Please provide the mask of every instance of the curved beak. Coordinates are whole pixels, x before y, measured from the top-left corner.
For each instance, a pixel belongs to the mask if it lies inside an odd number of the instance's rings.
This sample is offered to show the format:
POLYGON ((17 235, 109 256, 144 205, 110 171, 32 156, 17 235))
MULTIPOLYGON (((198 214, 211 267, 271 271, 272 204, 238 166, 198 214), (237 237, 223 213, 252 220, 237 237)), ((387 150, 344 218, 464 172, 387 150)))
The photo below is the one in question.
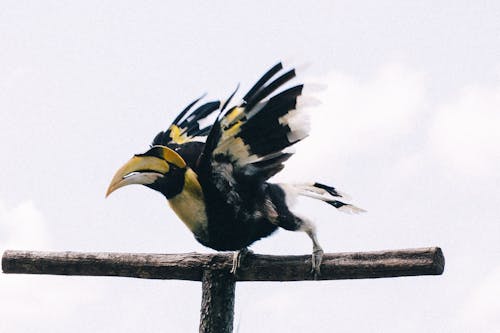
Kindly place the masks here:
POLYGON ((156 157, 143 155, 141 156, 134 156, 116 172, 106 192, 106 197, 119 188, 127 185, 136 184, 140 184, 145 185, 154 183, 159 178, 163 177, 169 170, 169 164, 164 160, 156 157))

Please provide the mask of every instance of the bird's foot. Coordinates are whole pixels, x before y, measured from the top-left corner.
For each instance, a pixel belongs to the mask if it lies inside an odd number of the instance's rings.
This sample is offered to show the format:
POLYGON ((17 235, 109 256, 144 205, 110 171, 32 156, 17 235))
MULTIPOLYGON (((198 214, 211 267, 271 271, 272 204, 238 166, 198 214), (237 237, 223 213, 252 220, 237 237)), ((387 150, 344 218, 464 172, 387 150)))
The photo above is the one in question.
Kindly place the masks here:
POLYGON ((314 279, 316 280, 319 278, 320 274, 320 267, 321 265, 324 252, 321 248, 315 248, 314 250, 313 248, 312 259, 311 258, 312 263, 311 274, 313 274, 314 279))
POLYGON ((248 255, 253 253, 254 252, 246 248, 241 249, 241 250, 234 252, 233 257, 232 267, 230 273, 237 276, 238 270, 241 266, 242 263, 248 255))

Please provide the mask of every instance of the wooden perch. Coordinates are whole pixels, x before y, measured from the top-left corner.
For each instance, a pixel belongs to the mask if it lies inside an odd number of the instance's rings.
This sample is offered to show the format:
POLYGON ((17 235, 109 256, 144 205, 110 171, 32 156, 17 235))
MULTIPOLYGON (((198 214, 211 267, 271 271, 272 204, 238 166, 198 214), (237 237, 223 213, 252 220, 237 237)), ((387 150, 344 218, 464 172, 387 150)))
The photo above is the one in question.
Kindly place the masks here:
MULTIPOLYGON (((47 252, 6 250, 2 258, 2 269, 4 273, 105 276, 115 276, 154 279, 175 279, 197 281, 202 281, 205 270, 229 272, 232 264, 232 253, 201 254, 197 253, 179 254, 140 254, 116 253, 47 252)), ((353 279, 427 275, 441 275, 444 268, 444 257, 439 247, 352 253, 324 254, 319 280, 353 279)), ((291 281, 312 280, 310 255, 299 255, 287 256, 248 254, 238 272, 237 281, 291 281)))
MULTIPOLYGON (((229 272, 232 265, 232 253, 202 254, 195 253, 181 254, 150 254, 57 252, 21 251, 9 250, 4 252, 2 259, 2 269, 4 273, 104 276, 113 276, 155 279, 173 279, 202 281, 202 299, 199 331, 203 333, 231 333, 233 328, 235 285, 236 281, 289 281, 312 280, 310 255, 290 256, 279 256, 248 254, 241 266, 236 277, 229 272)), ((444 269, 444 257, 439 247, 428 248, 352 253, 324 254, 319 280, 375 278, 426 275, 441 275, 444 269)))

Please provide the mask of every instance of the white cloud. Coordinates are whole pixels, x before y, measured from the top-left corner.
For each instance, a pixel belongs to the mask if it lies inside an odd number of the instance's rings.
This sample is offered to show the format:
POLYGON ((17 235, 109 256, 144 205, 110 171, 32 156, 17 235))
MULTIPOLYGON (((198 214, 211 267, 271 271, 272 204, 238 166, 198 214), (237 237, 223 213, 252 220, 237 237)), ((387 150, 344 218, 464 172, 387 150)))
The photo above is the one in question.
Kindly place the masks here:
MULTIPOLYGON (((20 332, 37 331, 43 327, 50 327, 51 323, 63 321, 77 314, 78 306, 96 299, 95 287, 86 283, 81 283, 80 288, 75 288, 74 281, 69 281, 67 277, 58 277, 34 275, 0 274, 0 313, 2 313, 2 320, 0 320, 0 332, 20 332)), ((47 249, 50 245, 50 236, 42 214, 32 201, 25 201, 11 208, 0 201, 0 253, 7 249, 40 250, 47 249)))
MULTIPOLYGON (((397 332, 398 325, 413 325, 413 331, 422 331, 422 327, 440 326, 445 331, 469 332, 498 330, 498 289, 494 283, 500 279, 498 272, 493 274, 474 292, 461 316, 465 316, 466 324, 454 317, 457 305, 465 302, 464 290, 478 280, 474 273, 462 272, 456 276, 456 266, 466 263, 472 247, 487 251, 484 257, 473 261, 479 267, 485 267, 488 262, 498 260, 498 204, 499 196, 497 186, 500 152, 498 127, 500 123, 500 86, 484 86, 465 89, 441 99, 431 99, 427 92, 426 75, 410 68, 392 65, 383 67, 376 75, 363 80, 336 73, 327 76, 329 89, 322 98, 323 106, 311 111, 313 124, 311 136, 298 148, 298 152, 286 169, 287 177, 293 181, 312 180, 325 180, 352 194, 354 202, 368 209, 368 213, 355 218, 355 223, 348 222, 351 217, 339 216, 319 206, 321 213, 309 208, 307 214, 316 221, 326 250, 350 249, 389 248, 438 245, 443 247, 449 267, 445 270, 446 290, 428 291, 441 282, 438 278, 418 292, 431 294, 433 304, 443 309, 425 312, 430 303, 424 298, 412 306, 419 309, 411 322, 395 321, 392 330, 397 332), (420 319, 426 314, 437 318, 428 326, 420 319), (339 220, 339 224, 329 224, 328 220, 339 220)), ((410 297, 414 296, 409 288, 401 291, 410 297)), ((381 323, 384 331, 392 331, 381 323)), ((388 306, 379 311, 388 311, 388 306)))
POLYGON ((0 201, 0 250, 4 250, 9 248, 14 249, 39 250, 45 247, 49 244, 49 239, 43 217, 41 213, 35 206, 32 201, 25 201, 12 208, 8 208, 4 203, 0 201))
POLYGON ((500 283, 500 267, 497 267, 480 281, 478 285, 473 289, 469 297, 461 310, 460 317, 462 318, 461 323, 466 330, 473 332, 500 332, 500 283))
POLYGON ((376 156, 376 160, 400 158, 395 154, 405 149, 412 151, 412 147, 402 147, 411 137, 419 127, 422 113, 426 112, 426 99, 424 85, 425 81, 422 73, 402 65, 392 64, 383 67, 367 79, 363 80, 338 72, 333 72, 317 80, 328 85, 326 91, 316 96, 323 104, 310 110, 312 127, 311 136, 297 146, 298 153, 288 164, 286 173, 293 174, 295 178, 299 172, 305 177, 310 175, 311 169, 320 174, 346 171, 352 167, 351 160, 362 158, 368 161, 376 156))
POLYGON ((443 167, 462 176, 476 178, 497 178, 500 165, 500 86, 488 87, 475 86, 464 89, 457 99, 453 100, 438 107, 430 129, 430 147, 437 158, 443 162, 443 167))
POLYGON ((359 150, 366 154, 367 146, 371 147, 393 141, 399 137, 408 135, 415 127, 415 122, 422 108, 424 99, 424 76, 417 71, 400 65, 393 64, 381 67, 374 76, 364 81, 336 72, 331 73, 327 78, 329 89, 322 98, 324 103, 314 120, 314 129, 316 136, 323 138, 331 138, 333 143, 340 149, 359 150))
POLYGON ((432 178, 469 182, 480 179, 485 184, 499 178, 500 154, 500 86, 476 86, 463 89, 443 100, 429 98, 426 88, 427 74, 398 64, 388 64, 364 80, 334 71, 320 81, 328 85, 328 89, 318 97, 323 104, 310 110, 312 126, 311 136, 297 146, 298 153, 288 163, 284 172, 276 177, 281 181, 308 181, 313 171, 315 175, 332 175, 330 179, 319 179, 326 182, 342 182, 336 185, 349 192, 349 188, 344 188, 343 183, 351 184, 369 182, 364 177, 369 174, 369 168, 375 170, 387 185, 391 180, 399 180, 405 187, 419 184, 407 184, 416 176, 421 185, 433 182, 432 178))

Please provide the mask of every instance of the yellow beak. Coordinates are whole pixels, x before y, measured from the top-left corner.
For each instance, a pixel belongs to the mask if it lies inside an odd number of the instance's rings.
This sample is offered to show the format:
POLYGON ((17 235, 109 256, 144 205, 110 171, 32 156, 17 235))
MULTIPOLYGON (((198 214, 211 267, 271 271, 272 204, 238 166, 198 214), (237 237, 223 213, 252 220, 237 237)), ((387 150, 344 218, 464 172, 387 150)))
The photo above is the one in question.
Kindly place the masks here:
POLYGON ((170 168, 168 163, 164 160, 153 156, 134 156, 116 172, 106 192, 106 197, 119 188, 127 185, 136 184, 153 184, 158 178, 163 177, 167 172, 168 174, 170 168))

